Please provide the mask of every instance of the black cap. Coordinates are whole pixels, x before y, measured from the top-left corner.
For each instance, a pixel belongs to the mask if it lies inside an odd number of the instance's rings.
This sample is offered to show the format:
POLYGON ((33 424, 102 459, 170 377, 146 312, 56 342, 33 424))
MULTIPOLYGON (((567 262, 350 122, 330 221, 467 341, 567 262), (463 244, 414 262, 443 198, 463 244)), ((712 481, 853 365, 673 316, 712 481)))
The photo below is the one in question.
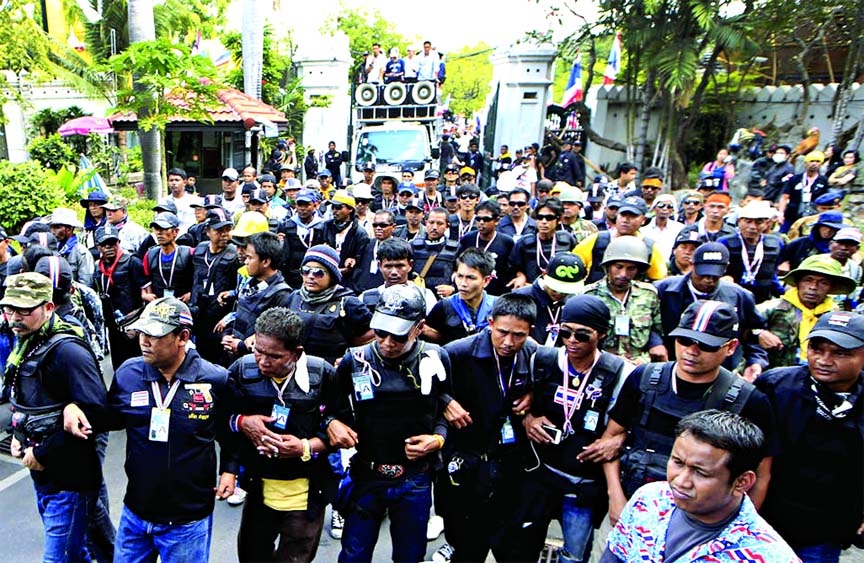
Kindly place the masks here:
POLYGON ((675 337, 680 336, 689 338, 710 346, 720 346, 738 336, 739 326, 739 319, 734 307, 724 302, 709 300, 701 300, 693 303, 684 311, 677 328, 670 332, 669 336, 675 337))
POLYGON ((619 214, 627 212, 639 215, 646 215, 648 210, 647 205, 643 198, 636 196, 630 196, 623 199, 620 204, 618 210, 619 214))
POLYGON ((249 202, 256 202, 264 204, 269 202, 270 198, 264 190, 260 188, 254 188, 249 194, 249 202))
POLYGON ((864 315, 852 312, 831 312, 821 316, 809 334, 807 338, 824 338, 842 348, 849 350, 864 347, 864 315))
POLYGON ((398 336, 407 335, 417 322, 425 318, 426 308, 425 299, 419 288, 413 283, 391 285, 383 289, 370 324, 370 328, 384 331, 398 336))
POLYGON ((569 252, 560 252, 548 261, 542 283, 548 288, 559 293, 568 294, 575 294, 583 287, 580 283, 587 275, 587 271, 581 258, 576 255, 569 252))
POLYGON ((720 277, 725 274, 730 261, 730 255, 727 247, 721 243, 715 242, 710 242, 700 245, 695 252, 693 258, 694 271, 697 275, 704 276, 713 276, 720 277))
POLYGON ((692 243, 698 246, 702 244, 699 234, 697 230, 690 230, 686 232, 679 232, 674 242, 673 249, 679 245, 683 243, 692 243))
POLYGON ((433 179, 438 180, 440 176, 438 171, 433 169, 428 169, 424 174, 424 180, 428 180, 433 179))
POLYGON ((363 164, 362 170, 365 171, 375 171, 376 169, 375 165, 372 161, 368 161, 363 164))
POLYGON ((159 203, 155 206, 152 209, 158 213, 162 213, 164 212, 171 213, 176 215, 179 212, 175 203, 169 200, 164 201, 159 203))
POLYGON ((209 210, 206 217, 207 221, 207 228, 217 229, 217 230, 225 226, 233 226, 233 222, 230 216, 226 212, 222 207, 209 210))
POLYGON ((95 233, 95 241, 99 246, 109 240, 119 240, 120 232, 118 228, 114 225, 106 222, 104 226, 98 228, 95 233))

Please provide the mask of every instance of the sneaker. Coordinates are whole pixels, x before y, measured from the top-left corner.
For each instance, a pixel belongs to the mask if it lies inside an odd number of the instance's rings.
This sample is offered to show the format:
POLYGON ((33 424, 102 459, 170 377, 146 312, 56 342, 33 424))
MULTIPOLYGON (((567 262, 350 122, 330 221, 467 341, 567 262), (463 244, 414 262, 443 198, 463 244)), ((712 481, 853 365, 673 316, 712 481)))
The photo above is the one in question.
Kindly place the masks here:
POLYGON ((454 548, 447 543, 444 543, 433 555, 432 560, 436 563, 449 563, 455 550, 454 548))
POLYGON ((242 504, 245 502, 247 495, 246 491, 239 487, 235 487, 234 493, 227 498, 226 501, 229 505, 233 506, 237 506, 242 504))
POLYGON ((439 516, 435 515, 429 518, 427 525, 427 541, 432 541, 438 538, 441 534, 443 532, 444 526, 443 518, 439 516))
POLYGON ((333 510, 332 512, 330 524, 330 534, 332 538, 337 539, 341 539, 343 534, 344 524, 344 519, 337 511, 333 510))

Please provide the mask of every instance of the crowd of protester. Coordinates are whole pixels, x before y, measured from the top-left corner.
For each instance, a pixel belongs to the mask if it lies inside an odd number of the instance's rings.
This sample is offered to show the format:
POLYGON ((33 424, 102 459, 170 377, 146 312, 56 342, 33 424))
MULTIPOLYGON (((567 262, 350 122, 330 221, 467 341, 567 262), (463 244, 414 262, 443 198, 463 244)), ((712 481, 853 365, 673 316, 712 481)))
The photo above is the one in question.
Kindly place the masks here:
MULTIPOLYGON (((836 561, 864 532, 864 379, 864 318, 860 312, 862 233, 843 216, 844 187, 856 177, 857 152, 828 172, 821 151, 806 154, 800 174, 788 161, 788 146, 771 147, 744 199, 733 206, 723 150, 704 170, 699 188, 672 195, 661 171, 623 162, 612 179, 599 174, 588 182, 578 143, 567 141, 553 166, 540 167, 536 148, 483 156, 471 139, 436 169, 390 176, 365 167, 362 182, 342 188, 339 167, 319 166, 301 185, 293 142, 285 143, 263 169, 223 170, 220 194, 199 196, 183 169, 167 171, 169 195, 155 206, 151 223, 139 226, 127 214, 127 201, 94 191, 80 201, 84 214, 62 207, 0 242, 4 398, 13 404, 13 452, 30 469, 45 530, 45 560, 188 561, 208 560, 215 499, 244 506, 236 544, 239 561, 312 561, 324 528, 341 541, 340 561, 370 561, 382 519, 389 514, 394 561, 424 561, 429 538, 446 535, 435 561, 538 561, 551 520, 559 519, 564 537, 559 561, 588 561, 596 529, 607 515, 613 525, 601 561, 836 561), (101 470, 109 431, 125 431, 128 486, 115 532, 101 470), (484 158, 492 158, 498 187, 483 192, 477 185, 484 158), (99 362, 109 355, 114 374, 106 390, 99 362)), ((378 77, 410 72, 385 62, 378 77)))

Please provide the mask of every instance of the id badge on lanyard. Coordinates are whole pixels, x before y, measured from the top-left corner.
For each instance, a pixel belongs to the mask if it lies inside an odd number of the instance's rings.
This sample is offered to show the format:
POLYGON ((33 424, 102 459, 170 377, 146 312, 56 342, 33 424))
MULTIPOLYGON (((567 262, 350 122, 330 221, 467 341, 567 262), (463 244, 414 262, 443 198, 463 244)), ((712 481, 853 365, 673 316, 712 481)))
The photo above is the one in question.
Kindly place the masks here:
POLYGON ((148 435, 150 441, 161 442, 168 442, 170 423, 170 405, 179 387, 179 380, 175 380, 170 387, 168 392, 165 398, 162 397, 158 381, 151 381, 151 388, 156 406, 151 409, 150 425, 148 435))

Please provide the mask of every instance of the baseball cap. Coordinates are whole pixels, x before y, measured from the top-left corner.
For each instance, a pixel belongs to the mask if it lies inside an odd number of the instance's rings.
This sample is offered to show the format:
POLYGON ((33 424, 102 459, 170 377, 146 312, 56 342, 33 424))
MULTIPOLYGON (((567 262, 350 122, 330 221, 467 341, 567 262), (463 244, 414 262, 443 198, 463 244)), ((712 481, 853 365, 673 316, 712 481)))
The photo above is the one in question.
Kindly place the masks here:
POLYGON ((825 159, 825 155, 822 151, 814 150, 806 155, 804 158, 804 162, 823 162, 825 159))
POLYGON ((468 166, 464 166, 466 167, 462 167, 459 171, 460 176, 467 175, 476 176, 476 171, 472 168, 468 166))
POLYGON ((832 190, 818 197, 813 201, 814 205, 819 206, 834 206, 839 205, 845 195, 841 192, 832 190))
POLYGON ((193 318, 187 305, 175 297, 164 297, 153 301, 146 306, 137 321, 131 324, 128 329, 140 332, 152 337, 163 337, 179 327, 193 327, 193 318))
POLYGON ((855 280, 844 275, 842 265, 836 260, 832 258, 827 254, 819 254, 810 256, 803 260, 799 266, 784 276, 781 280, 788 285, 792 285, 797 284, 803 274, 813 274, 825 277, 831 281, 831 288, 828 294, 838 295, 842 295, 850 293, 855 290, 856 284, 855 280))
MULTIPOLYGON (((697 275, 704 276, 714 276, 719 277, 725 274, 730 261, 730 255, 727 247, 721 243, 715 242, 708 242, 698 247, 694 253, 693 258, 694 271, 697 275)), ((692 230, 692 233, 697 235, 697 240, 693 242, 698 242, 698 232, 692 230)))
POLYGON ((836 233, 832 240, 837 241, 852 241, 858 244, 862 243, 862 234, 860 230, 854 227, 843 227, 836 233))
POLYGON ((51 280, 42 274, 34 272, 26 272, 12 275, 7 278, 5 295, 0 302, 0 306, 8 306, 25 309, 35 307, 52 300, 53 288, 51 280))
POLYGON ((675 240, 673 247, 674 248, 683 243, 692 243, 698 246, 702 244, 699 234, 697 230, 691 230, 686 232, 679 232, 675 240))
POLYGON ((814 226, 818 226, 820 225, 839 230, 844 227, 842 213, 835 211, 827 211, 818 215, 818 218, 814 226))
POLYGON ((574 254, 567 252, 563 252, 555 255, 548 263, 546 267, 543 282, 546 287, 559 293, 568 294, 574 294, 580 291, 583 286, 582 282, 587 275, 587 271, 583 262, 579 257, 574 254))
POLYGON ((606 194, 606 190, 604 186, 598 182, 594 182, 588 189, 587 194, 588 192, 587 200, 589 203, 593 203, 602 202, 605 198, 606 194))
POLYGON ((39 232, 34 232, 26 239, 25 243, 29 246, 41 246, 52 251, 57 251, 58 247, 58 241, 52 233, 41 231, 39 232))
POLYGON ((113 211, 121 209, 126 209, 128 205, 128 201, 122 197, 117 197, 106 203, 101 205, 102 208, 108 210, 113 211))
POLYGON ((0 242, 4 241, 10 238, 7 233, 3 227, 0 227, 0 242))
POLYGON ((33 271, 48 277, 51 282, 54 289, 60 289, 68 292, 71 287, 73 280, 73 274, 71 266, 66 259, 61 256, 55 255, 42 257, 38 260, 33 271))
POLYGON ((317 199, 316 195, 312 191, 305 189, 301 189, 297 194, 295 198, 295 202, 301 202, 314 203, 317 199))
POLYGON ((424 319, 426 308, 424 296, 416 285, 410 283, 389 286, 382 290, 378 303, 369 326, 374 330, 381 330, 399 336, 407 335, 419 320, 424 319))
POLYGON ((355 200, 370 200, 374 199, 371 188, 368 184, 364 183, 358 183, 353 186, 352 194, 355 200))
POLYGON ((237 181, 239 177, 239 174, 237 170, 233 168, 226 168, 223 172, 221 176, 222 179, 227 179, 231 181, 237 181))
POLYGON ((151 228, 155 226, 164 229, 175 228, 179 227, 179 218, 173 213, 165 212, 161 212, 156 215, 154 219, 150 224, 151 228))
POLYGON ((253 182, 247 182, 243 184, 241 190, 241 194, 246 196, 251 195, 254 190, 259 187, 253 182))
POLYGON ((352 209, 356 207, 356 202, 355 198, 348 193, 347 190, 341 189, 335 191, 330 202, 345 205, 352 208, 352 209))
POLYGON ((647 205, 642 197, 634 196, 630 196, 623 199, 620 204, 618 210, 619 214, 627 212, 639 215, 644 215, 648 212, 647 205))
POLYGON ((100 245, 110 240, 119 240, 120 232, 118 228, 114 225, 106 222, 104 226, 98 228, 95 233, 95 242, 100 245))
POLYGON ((739 318, 734 308, 727 303, 711 300, 699 300, 687 307, 682 316, 677 328, 670 332, 669 336, 675 337, 680 336, 689 338, 710 346, 721 346, 730 340, 738 336, 739 324, 739 318))
POLYGON ((398 191, 399 194, 407 193, 412 195, 412 197, 415 193, 415 190, 411 184, 400 184, 398 191))
POLYGON ((620 195, 614 194, 607 199, 606 204, 606 208, 619 208, 622 203, 622 199, 620 195))
POLYGON ((362 170, 365 171, 375 171, 376 169, 375 165, 372 161, 368 161, 363 164, 362 170))
POLYGON ((260 188, 254 188, 249 194, 249 202, 268 203, 270 199, 266 192, 260 188))
POLYGON ((540 192, 541 191, 551 192, 551 191, 556 184, 550 180, 546 179, 542 179, 536 183, 536 191, 540 192))
POLYGON ((332 173, 327 169, 325 168, 318 173, 318 177, 332 177, 332 173))
POLYGON ((175 215, 179 212, 175 203, 169 200, 167 200, 157 204, 157 205, 152 208, 152 210, 158 213, 171 213, 175 215))
POLYGON ((233 226, 233 221, 223 208, 209 210, 206 217, 207 223, 207 228, 218 229, 227 226, 233 226))
POLYGON ((441 177, 438 171, 433 169, 428 169, 424 174, 424 180, 428 180, 433 179, 437 180, 441 177))
POLYGON ((79 220, 75 211, 68 208, 57 208, 53 211, 49 225, 58 225, 69 226, 75 228, 83 228, 83 224, 79 220))
POLYGON ((806 339, 823 338, 844 349, 855 349, 864 346, 864 315, 852 312, 839 311, 826 313, 820 317, 806 339))
POLYGON ((453 163, 449 164, 445 167, 445 173, 451 172, 455 172, 458 173, 459 169, 458 165, 452 164, 453 163))
POLYGON ((753 200, 739 210, 738 217, 740 219, 744 218, 749 219, 769 219, 775 216, 776 212, 772 206, 770 201, 758 200, 753 200))

